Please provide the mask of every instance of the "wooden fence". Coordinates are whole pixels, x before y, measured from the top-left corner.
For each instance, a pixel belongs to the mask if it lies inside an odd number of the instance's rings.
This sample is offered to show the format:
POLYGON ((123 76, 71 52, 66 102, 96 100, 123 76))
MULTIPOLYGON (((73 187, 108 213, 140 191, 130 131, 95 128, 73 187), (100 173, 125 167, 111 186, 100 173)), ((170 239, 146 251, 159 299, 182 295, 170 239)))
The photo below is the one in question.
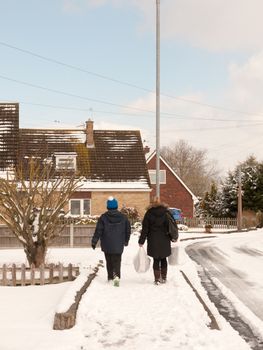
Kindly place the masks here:
POLYGON ((38 268, 35 268, 34 265, 28 267, 24 264, 17 266, 13 263, 12 266, 7 266, 5 263, 0 269, 0 286, 15 286, 38 285, 51 284, 74 280, 79 274, 79 267, 73 266, 71 263, 67 266, 63 266, 62 264, 54 265, 56 264, 42 265, 38 268))
POLYGON ((204 228, 206 224, 211 224, 214 229, 237 229, 237 219, 235 218, 207 218, 203 219, 197 218, 184 218, 182 222, 181 223, 186 225, 190 228, 204 228))
MULTIPOLYGON (((71 223, 65 227, 61 235, 55 238, 55 239, 50 246, 57 247, 91 247, 91 239, 94 233, 95 229, 95 224, 91 225, 76 225, 73 223, 71 223)), ((12 233, 11 230, 4 225, 0 225, 0 248, 22 248, 22 244, 18 240, 12 233)))
MULTIPOLYGON (((61 235, 59 236, 53 241, 51 246, 56 247, 91 247, 91 239, 94 233, 95 229, 95 224, 77 224, 74 222, 70 222, 64 229, 61 235)), ((186 225, 190 228, 204 228, 205 224, 211 224, 214 229, 224 229, 233 230, 237 229, 237 219, 233 218, 208 218, 204 219, 196 218, 185 218, 181 223, 186 225)), ((5 225, 0 225, 0 248, 20 248, 23 246, 12 233, 5 225)))

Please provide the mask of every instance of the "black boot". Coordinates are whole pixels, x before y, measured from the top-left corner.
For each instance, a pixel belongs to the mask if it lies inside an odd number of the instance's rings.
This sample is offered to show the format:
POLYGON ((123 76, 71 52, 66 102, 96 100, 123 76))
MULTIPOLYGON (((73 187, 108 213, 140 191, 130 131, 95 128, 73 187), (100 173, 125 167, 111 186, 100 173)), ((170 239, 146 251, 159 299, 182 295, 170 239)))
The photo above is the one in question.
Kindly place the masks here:
POLYGON ((154 274, 154 284, 158 285, 159 284, 161 283, 161 274, 160 270, 153 270, 154 274))
POLYGON ((165 268, 161 268, 161 283, 166 283, 167 273, 167 267, 165 268))

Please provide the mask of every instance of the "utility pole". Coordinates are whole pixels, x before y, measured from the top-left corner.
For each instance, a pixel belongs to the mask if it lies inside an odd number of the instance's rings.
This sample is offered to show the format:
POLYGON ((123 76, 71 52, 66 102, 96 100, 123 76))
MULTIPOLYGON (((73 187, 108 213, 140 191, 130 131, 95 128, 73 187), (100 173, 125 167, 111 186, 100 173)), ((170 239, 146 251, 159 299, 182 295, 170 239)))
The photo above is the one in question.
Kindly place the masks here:
POLYGON ((242 190, 241 173, 241 168, 239 168, 238 179, 238 206, 237 223, 237 229, 239 232, 242 231, 242 190))
POLYGON ((160 0, 156 0, 156 196, 159 200, 160 198, 160 0))

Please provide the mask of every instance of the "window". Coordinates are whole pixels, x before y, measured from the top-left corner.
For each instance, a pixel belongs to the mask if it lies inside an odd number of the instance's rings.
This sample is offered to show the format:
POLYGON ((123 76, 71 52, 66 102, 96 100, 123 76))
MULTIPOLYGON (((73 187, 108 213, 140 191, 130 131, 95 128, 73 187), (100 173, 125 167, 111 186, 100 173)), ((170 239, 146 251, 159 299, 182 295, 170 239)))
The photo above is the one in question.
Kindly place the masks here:
POLYGON ((70 202, 70 215, 75 216, 82 216, 89 215, 90 213, 90 199, 71 199, 70 202))
POLYGON ((64 169, 72 170, 76 170, 76 160, 77 154, 74 152, 71 152, 67 153, 55 153, 56 165, 56 169, 59 170, 66 170, 64 169))
MULTIPOLYGON (((160 184, 166 184, 166 170, 160 170, 159 176, 160 184)), ((150 180, 151 184, 156 184, 156 170, 149 170, 149 172, 150 180)))

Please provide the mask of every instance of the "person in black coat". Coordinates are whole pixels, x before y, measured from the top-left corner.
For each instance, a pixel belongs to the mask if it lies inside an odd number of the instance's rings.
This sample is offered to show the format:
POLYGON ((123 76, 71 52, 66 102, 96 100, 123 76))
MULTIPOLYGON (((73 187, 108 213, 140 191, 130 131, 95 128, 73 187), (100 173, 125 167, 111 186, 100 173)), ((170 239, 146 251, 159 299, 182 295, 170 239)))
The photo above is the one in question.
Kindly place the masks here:
POLYGON ((124 248, 124 246, 128 246, 129 241, 130 237, 131 229, 129 221, 125 215, 118 211, 118 202, 114 197, 109 197, 107 201, 107 212, 101 215, 97 223, 94 234, 92 238, 91 245, 94 250, 99 239, 101 243, 101 248, 105 255, 107 271, 108 275, 108 280, 114 280, 114 285, 118 285, 119 280, 121 276, 121 258, 124 248))
POLYGON ((169 221, 168 216, 173 219, 168 209, 167 205, 163 204, 157 198, 149 207, 144 216, 142 224, 142 229, 140 237, 138 242, 141 247, 147 238, 147 254, 153 258, 154 283, 157 284, 166 282, 167 274, 167 258, 171 253, 171 240, 176 241, 178 237, 170 237, 168 233, 169 231, 169 221))

